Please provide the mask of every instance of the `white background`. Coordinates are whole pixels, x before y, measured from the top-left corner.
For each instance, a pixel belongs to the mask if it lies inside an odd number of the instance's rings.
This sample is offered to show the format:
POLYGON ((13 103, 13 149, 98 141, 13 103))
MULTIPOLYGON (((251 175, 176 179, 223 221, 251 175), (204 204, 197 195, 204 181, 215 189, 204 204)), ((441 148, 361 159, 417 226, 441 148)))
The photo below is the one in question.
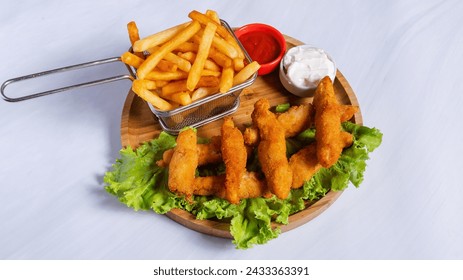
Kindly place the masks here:
MULTIPOLYGON (((238 1, 112 1, 3 1, 0 13, 0 82, 14 77, 68 65, 121 55, 129 46, 125 24, 135 19, 143 36, 186 21, 188 12, 194 9, 204 12, 212 8, 233 27, 255 22, 270 24, 289 36, 325 49, 334 59, 358 97, 365 125, 379 128, 384 134, 383 145, 371 155, 363 184, 358 190, 351 186, 327 211, 314 220, 263 245, 247 250, 236 250, 230 240, 200 234, 152 212, 134 212, 104 190, 103 176, 118 156, 120 145, 120 115, 131 82, 123 81, 16 103, 0 102, 0 259, 463 259, 463 185, 462 181, 463 127, 461 120, 463 101, 461 66, 463 62, 463 1, 238 1)), ((122 65, 112 65, 95 71, 36 81, 31 87, 40 91, 61 83, 85 81, 97 76, 125 73, 122 65)), ((12 86, 6 92, 12 96, 18 91, 12 86)))

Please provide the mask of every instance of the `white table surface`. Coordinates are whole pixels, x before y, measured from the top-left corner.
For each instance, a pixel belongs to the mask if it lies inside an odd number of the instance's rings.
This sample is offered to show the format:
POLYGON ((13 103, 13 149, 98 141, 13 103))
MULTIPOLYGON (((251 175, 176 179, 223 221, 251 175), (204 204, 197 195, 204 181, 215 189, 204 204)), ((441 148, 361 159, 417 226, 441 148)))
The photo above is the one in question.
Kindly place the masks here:
MULTIPOLYGON (((135 19, 143 36, 187 20, 187 13, 194 9, 204 12, 212 8, 233 27, 259 21, 272 25, 287 35, 323 48, 331 54, 358 97, 365 125, 379 128, 384 133, 383 144, 371 155, 363 184, 357 189, 352 186, 324 213, 305 225, 282 235, 266 244, 247 250, 236 250, 230 240, 197 233, 153 212, 135 212, 104 191, 103 176, 118 156, 120 148, 120 115, 131 82, 122 81, 17 103, 0 102, 0 259, 463 259, 463 126, 461 121, 463 109, 463 1, 237 1, 112 1, 4 1, 0 10, 1 61, 0 82, 14 77, 68 65, 119 55, 129 47, 125 24, 135 19)), ((107 73, 124 73, 124 67, 113 65, 90 73, 84 72, 52 80, 38 80, 32 88, 47 89, 61 82, 76 82, 107 73)), ((17 92, 11 87, 10 96, 17 92)))

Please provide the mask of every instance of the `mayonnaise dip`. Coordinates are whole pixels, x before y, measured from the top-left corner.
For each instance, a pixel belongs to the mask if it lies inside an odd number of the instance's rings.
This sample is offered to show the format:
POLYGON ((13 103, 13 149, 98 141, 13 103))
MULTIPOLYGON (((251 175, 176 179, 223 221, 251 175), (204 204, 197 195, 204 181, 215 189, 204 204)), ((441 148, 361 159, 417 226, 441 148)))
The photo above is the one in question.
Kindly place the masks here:
POLYGON ((308 90, 316 88, 319 82, 323 77, 328 76, 334 81, 336 70, 335 61, 322 49, 307 45, 290 48, 282 60, 283 72, 287 79, 287 82, 293 86, 302 90, 308 90))

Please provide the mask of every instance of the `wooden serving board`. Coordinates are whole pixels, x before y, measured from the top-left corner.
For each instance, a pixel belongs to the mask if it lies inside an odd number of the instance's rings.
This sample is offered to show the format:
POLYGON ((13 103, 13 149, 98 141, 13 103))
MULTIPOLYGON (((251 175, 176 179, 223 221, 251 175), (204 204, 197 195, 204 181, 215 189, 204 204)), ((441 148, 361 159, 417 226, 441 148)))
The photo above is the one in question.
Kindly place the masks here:
MULTIPOLYGON (((288 102, 293 105, 312 102, 313 97, 301 98, 293 95, 286 90, 279 81, 278 70, 264 76, 258 76, 254 84, 243 90, 240 96, 240 106, 236 112, 231 115, 237 127, 243 129, 245 125, 251 123, 251 115, 256 101, 261 98, 267 98, 272 106, 288 102)), ((146 103, 131 91, 129 91, 123 109, 121 121, 121 142, 123 147, 130 146, 135 149, 142 143, 158 136, 162 129, 157 120, 146 103)), ((224 238, 232 238, 229 229, 229 222, 217 220, 197 220, 195 216, 183 210, 174 209, 167 213, 168 217, 190 229, 203 233, 224 238)), ((288 225, 275 224, 283 232, 288 231, 308 222, 323 212, 340 196, 342 192, 329 191, 326 196, 314 203, 307 203, 305 209, 290 216, 288 225)), ((339 101, 342 104, 359 106, 356 96, 342 73, 338 69, 334 83, 334 88, 339 101)), ((218 135, 223 121, 219 120, 198 128, 198 137, 209 137, 218 135)), ((304 43, 285 35, 287 43, 287 49, 304 43)), ((362 124, 361 110, 352 119, 353 123, 362 124)))

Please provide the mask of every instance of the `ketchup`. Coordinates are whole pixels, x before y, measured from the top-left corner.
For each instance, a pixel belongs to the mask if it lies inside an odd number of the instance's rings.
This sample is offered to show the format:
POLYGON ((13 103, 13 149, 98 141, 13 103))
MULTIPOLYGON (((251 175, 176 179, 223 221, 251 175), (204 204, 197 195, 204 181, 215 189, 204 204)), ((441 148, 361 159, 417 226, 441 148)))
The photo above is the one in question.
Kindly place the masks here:
POLYGON ((278 43, 276 39, 270 35, 266 33, 260 32, 252 32, 241 35, 239 39, 243 46, 246 50, 252 59, 256 61, 260 64, 264 64, 270 62, 276 58, 277 58, 281 50, 278 43))

